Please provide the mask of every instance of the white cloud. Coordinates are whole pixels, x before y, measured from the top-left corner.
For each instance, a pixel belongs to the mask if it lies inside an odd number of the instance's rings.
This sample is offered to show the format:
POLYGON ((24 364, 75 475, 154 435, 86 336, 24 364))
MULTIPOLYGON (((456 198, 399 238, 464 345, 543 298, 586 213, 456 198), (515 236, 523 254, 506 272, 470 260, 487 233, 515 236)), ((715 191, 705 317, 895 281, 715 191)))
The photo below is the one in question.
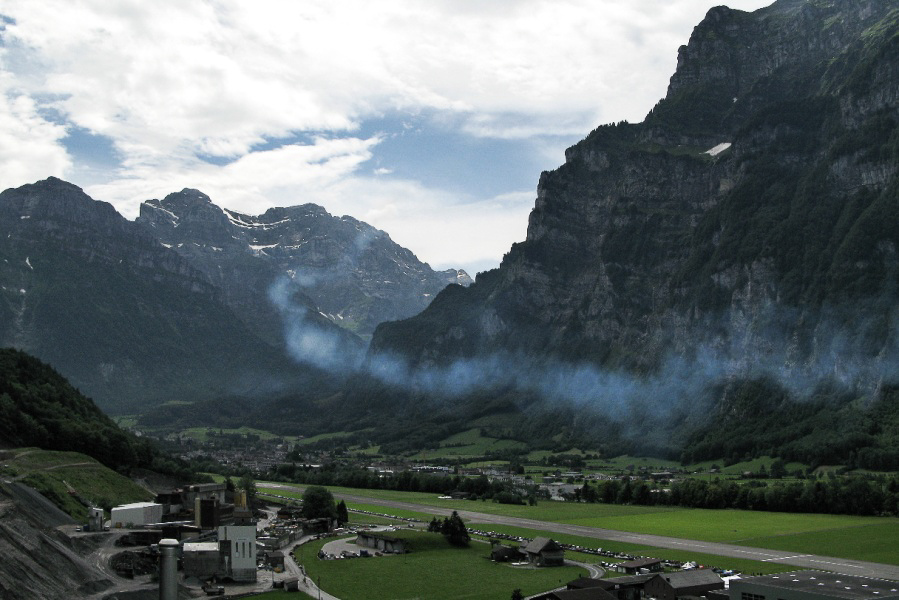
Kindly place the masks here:
POLYGON ((66 129, 62 126, 48 121, 39 114, 37 105, 32 98, 14 88, 8 74, 0 72, 0 190, 25 184, 52 175, 65 178, 72 167, 72 162, 66 151, 60 144, 60 140, 66 136, 66 129))
MULTIPOLYGON (((360 167, 376 153, 379 138, 359 133, 366 120, 400 112, 434 115, 423 127, 457 126, 463 135, 529 141, 538 152, 545 148, 561 159, 558 136, 584 135, 603 121, 640 120, 663 93, 676 64, 676 51, 715 0, 535 0, 482 2, 473 0, 277 0, 200 2, 120 0, 6 0, 1 11, 14 20, 0 34, 19 54, 15 61, 0 53, 0 185, 11 186, 50 175, 71 176, 98 198, 111 201, 127 216, 134 217, 140 201, 186 187, 200 188, 227 207, 256 214, 269 206, 313 201, 373 223, 434 264, 474 262, 489 254, 497 260, 513 241, 522 239, 530 197, 508 206, 494 198, 470 197, 463 208, 458 198, 410 180, 396 181, 397 165, 360 167), (66 122, 111 140, 121 164, 104 178, 68 155, 62 145, 65 127, 47 119, 51 108, 66 122), (210 164, 202 156, 228 159, 228 165, 210 164), (301 134, 316 136, 310 144, 296 143, 301 134), (269 143, 278 139, 292 140, 282 147, 269 143)), ((731 0, 734 7, 752 10, 771 0, 731 0)))
POLYGON ((500 259, 513 243, 524 240, 528 216, 534 202, 534 191, 514 192, 488 198, 461 197, 425 188, 415 182, 360 178, 350 178, 328 190, 321 202, 335 215, 349 214, 389 233, 392 239, 404 247, 413 249, 420 260, 427 262, 435 269, 464 268, 472 275, 481 270, 498 266, 500 259))
MULTIPOLYGON (((164 152, 186 143, 205 153, 237 157, 265 137, 301 130, 352 130, 363 117, 398 108, 430 108, 471 114, 471 132, 504 136, 503 128, 526 129, 518 136, 595 126, 599 120, 640 119, 659 97, 676 61, 676 49, 713 1, 704 0, 626 2, 581 0, 505 3, 500 11, 493 3, 479 3, 459 12, 456 2, 329 0, 198 3, 164 0, 158 2, 44 1, 12 0, 10 12, 17 22, 8 31, 39 54, 49 67, 44 90, 66 96, 57 104, 76 124, 128 144, 151 145, 164 152), (515 114, 522 123, 505 125, 515 114)), ((753 7, 765 2, 744 0, 733 3, 753 7)))
POLYGON ((283 206, 314 202, 314 198, 328 197, 327 190, 353 174, 359 166, 371 157, 371 148, 378 143, 378 138, 363 139, 349 138, 328 139, 319 137, 309 145, 293 144, 270 150, 250 153, 231 163, 223 166, 208 163, 187 155, 175 155, 167 159, 133 164, 123 170, 123 175, 108 182, 87 187, 86 191, 94 197, 113 203, 122 214, 129 218, 136 217, 142 200, 157 198, 186 187, 197 188, 208 194, 216 204, 246 213, 257 214, 272 206, 283 206))

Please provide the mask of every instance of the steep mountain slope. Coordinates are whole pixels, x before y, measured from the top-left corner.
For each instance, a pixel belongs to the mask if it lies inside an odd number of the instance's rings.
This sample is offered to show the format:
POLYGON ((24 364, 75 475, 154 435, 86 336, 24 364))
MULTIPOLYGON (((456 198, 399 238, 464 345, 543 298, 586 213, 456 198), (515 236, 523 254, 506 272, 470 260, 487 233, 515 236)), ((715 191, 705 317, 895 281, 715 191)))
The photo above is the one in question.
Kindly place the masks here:
POLYGON ((83 396, 51 367, 21 351, 3 348, 0 355, 0 447, 14 447, 37 446, 45 449, 83 452, 92 456, 110 468, 126 471, 135 466, 150 467, 155 452, 149 444, 122 430, 89 399, 83 396))
POLYGON ((280 323, 275 307, 266 297, 274 282, 281 278, 289 280, 293 288, 307 298, 308 305, 337 324, 361 335, 369 335, 380 322, 408 317, 423 310, 435 295, 450 283, 468 284, 472 281, 464 271, 435 272, 406 249, 393 242, 386 233, 350 217, 333 217, 320 206, 308 204, 286 208, 274 208, 259 216, 250 216, 219 208, 207 196, 196 190, 185 189, 161 199, 146 201, 136 222, 206 275, 222 290, 226 301, 251 326, 272 335, 272 323, 280 323))
POLYGON ((492 379, 610 413, 616 405, 643 401, 639 414, 658 413, 669 430, 682 426, 684 413, 673 410, 711 395, 729 406, 727 382, 771 378, 774 387, 802 397, 826 382, 869 398, 898 375, 899 355, 896 303, 899 232, 899 9, 888 0, 781 0, 752 14, 721 7, 712 9, 681 50, 668 92, 642 123, 601 126, 566 152, 566 164, 541 176, 525 242, 513 246, 499 269, 481 274, 468 290, 451 285, 418 317, 378 327, 371 344, 371 362, 397 356, 421 371, 500 361, 514 367, 494 371, 492 379), (552 393, 546 393, 546 382, 555 378, 552 393))
POLYGON ((222 301, 221 292, 207 276, 137 226, 121 217, 111 205, 91 199, 74 185, 52 178, 0 193, 0 228, 7 233, 0 241, 0 345, 17 347, 45 360, 107 411, 123 412, 170 400, 197 400, 227 394, 250 394, 306 385, 326 387, 334 382, 313 368, 299 366, 287 358, 283 348, 259 337, 222 301))
POLYGON ((12 600, 31 600, 55 598, 86 598, 110 589, 114 584, 107 576, 74 551, 68 538, 53 530, 56 526, 73 523, 72 519, 30 488, 14 482, 0 482, 0 547, 5 555, 0 564, 0 597, 12 600))

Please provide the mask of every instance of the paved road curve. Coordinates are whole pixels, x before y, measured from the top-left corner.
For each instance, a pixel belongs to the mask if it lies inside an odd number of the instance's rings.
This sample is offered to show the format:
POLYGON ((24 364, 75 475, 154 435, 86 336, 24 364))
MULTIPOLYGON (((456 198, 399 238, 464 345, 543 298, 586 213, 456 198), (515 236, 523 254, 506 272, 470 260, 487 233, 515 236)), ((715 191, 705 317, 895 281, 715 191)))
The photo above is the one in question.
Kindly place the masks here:
MULTIPOLYGON (((481 523, 514 526, 555 533, 562 533, 603 540, 615 541, 731 557, 783 564, 808 569, 826 570, 843 574, 894 580, 899 581, 899 566, 785 551, 756 548, 731 544, 707 542, 647 534, 642 534, 584 526, 556 523, 522 518, 494 515, 458 509, 459 515, 465 520, 481 523)), ((347 501, 407 510, 448 517, 453 510, 405 502, 392 501, 347 494, 334 494, 347 501)), ((260 487, 273 488, 302 493, 304 487, 280 484, 260 483, 260 487)))

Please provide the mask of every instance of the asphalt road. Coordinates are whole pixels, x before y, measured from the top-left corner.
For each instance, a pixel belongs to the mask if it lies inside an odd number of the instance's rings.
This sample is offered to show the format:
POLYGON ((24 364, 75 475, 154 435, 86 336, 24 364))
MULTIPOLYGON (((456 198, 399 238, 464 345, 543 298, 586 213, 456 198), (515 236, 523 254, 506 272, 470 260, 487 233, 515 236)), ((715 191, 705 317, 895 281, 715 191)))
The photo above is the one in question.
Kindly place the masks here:
MULTIPOLYGON (((465 520, 477 523, 515 526, 553 533, 563 533, 602 540, 615 541, 731 557, 783 564, 805 569, 814 569, 830 571, 842 574, 869 577, 899 581, 899 566, 847 559, 784 551, 756 548, 731 544, 708 542, 574 525, 494 515, 458 509, 459 515, 465 520)), ((449 516, 453 510, 418 504, 385 500, 355 495, 335 494, 337 498, 359 503, 413 511, 440 516, 449 516)), ((265 487, 303 493, 304 487, 264 483, 265 487)))

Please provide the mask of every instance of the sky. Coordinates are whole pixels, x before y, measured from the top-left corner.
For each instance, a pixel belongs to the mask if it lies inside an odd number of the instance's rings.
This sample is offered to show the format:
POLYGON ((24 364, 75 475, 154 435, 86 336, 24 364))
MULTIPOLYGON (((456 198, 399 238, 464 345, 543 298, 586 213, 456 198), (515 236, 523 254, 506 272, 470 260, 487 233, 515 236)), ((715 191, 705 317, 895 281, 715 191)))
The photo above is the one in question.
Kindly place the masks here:
MULTIPOLYGON (((257 216, 270 207, 317 203, 336 216, 350 215, 383 230, 436 269, 464 268, 471 274, 497 266, 513 242, 524 240, 540 172, 561 166, 566 149, 601 124, 625 120, 638 123, 663 95, 676 65, 677 51, 716 0, 191 0, 4 0, 0 6, 0 190, 55 176, 79 185, 92 197, 112 203, 125 218, 136 218, 141 202, 189 187, 202 190, 219 206, 257 216)), ((751 12, 772 0, 729 0, 730 7, 751 12)))

